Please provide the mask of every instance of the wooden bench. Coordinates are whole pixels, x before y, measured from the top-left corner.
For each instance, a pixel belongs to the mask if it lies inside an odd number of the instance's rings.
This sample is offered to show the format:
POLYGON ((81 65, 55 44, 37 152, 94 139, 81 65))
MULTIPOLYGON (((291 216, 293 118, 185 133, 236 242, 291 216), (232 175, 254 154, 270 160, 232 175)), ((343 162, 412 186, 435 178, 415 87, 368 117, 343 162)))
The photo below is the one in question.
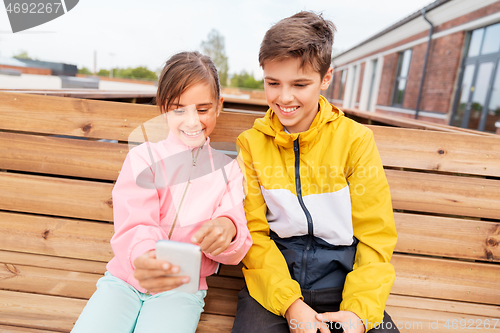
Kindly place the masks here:
MULTIPOLYGON (((112 255, 109 241, 113 233, 111 190, 128 150, 127 139, 132 130, 158 115, 157 107, 131 104, 0 92, 0 332, 69 332, 95 287, 112 255), (114 140, 118 142, 101 142, 97 139, 114 140)), ((460 320, 465 320, 466 326, 485 328, 487 318, 492 332, 500 332, 500 322, 493 328, 500 312, 500 138, 494 137, 376 126, 368 126, 374 131, 391 189, 399 238, 393 260, 397 275, 396 281, 386 308, 403 332, 460 332, 460 320)), ((223 266, 219 275, 210 277, 205 310, 197 332, 230 332, 237 302, 237 293, 243 285, 241 266, 223 266)), ((224 151, 234 149, 234 142, 240 132, 251 127, 257 115, 222 112, 211 140, 224 151)))

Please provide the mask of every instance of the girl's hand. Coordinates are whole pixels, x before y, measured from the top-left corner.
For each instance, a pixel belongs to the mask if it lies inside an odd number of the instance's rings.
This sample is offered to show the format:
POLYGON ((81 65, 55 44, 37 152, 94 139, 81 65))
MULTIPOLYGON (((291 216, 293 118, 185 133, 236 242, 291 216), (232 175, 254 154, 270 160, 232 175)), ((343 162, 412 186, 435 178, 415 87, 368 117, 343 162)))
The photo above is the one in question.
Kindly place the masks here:
POLYGON ((233 222, 228 217, 221 217, 205 222, 195 233, 191 238, 191 242, 199 245, 201 249, 204 253, 216 256, 226 250, 236 234, 236 228, 233 222))
POLYGON ((188 276, 164 276, 167 275, 176 275, 180 270, 178 266, 171 265, 169 262, 156 259, 156 254, 154 249, 136 258, 133 263, 135 267, 134 277, 139 281, 140 286, 144 288, 149 292, 155 293, 167 291, 178 287, 190 281, 188 276))
MULTIPOLYGON (((365 333, 365 327, 363 322, 354 312, 348 311, 340 311, 336 312, 328 312, 316 315, 317 319, 323 322, 330 322, 334 323, 336 322, 341 323, 344 332, 349 333, 365 333)), ((323 333, 329 333, 330 331, 325 329, 320 331, 323 333)))

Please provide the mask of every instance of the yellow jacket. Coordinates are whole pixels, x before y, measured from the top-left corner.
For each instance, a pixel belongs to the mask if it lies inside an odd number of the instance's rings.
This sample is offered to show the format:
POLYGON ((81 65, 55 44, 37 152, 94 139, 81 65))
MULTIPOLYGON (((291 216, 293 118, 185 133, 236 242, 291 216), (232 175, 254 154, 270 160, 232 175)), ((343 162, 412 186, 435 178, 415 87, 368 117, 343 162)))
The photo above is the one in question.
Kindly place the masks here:
POLYGON ((395 278, 395 273, 390 261, 397 239, 389 189, 378 151, 371 130, 345 117, 343 113, 320 96, 320 110, 306 132, 288 134, 271 108, 264 117, 256 120, 252 129, 246 131, 239 136, 237 142, 240 149, 240 163, 246 179, 245 211, 253 244, 243 261, 244 267, 243 272, 250 295, 272 313, 283 316, 290 305, 301 296, 301 289, 321 289, 325 287, 343 286, 341 310, 352 311, 364 320, 367 330, 382 321, 385 305, 395 278), (311 264, 318 259, 308 261, 309 247, 312 243, 332 246, 327 253, 319 254, 321 261, 328 255, 340 252, 337 271, 321 272, 324 266, 311 264), (301 240, 290 245, 305 258, 291 265, 289 255, 281 252, 273 239, 285 242, 290 239, 301 240), (296 248, 301 241, 308 243, 301 248, 296 248), (350 248, 354 251, 335 252, 350 248), (345 274, 336 274, 345 269, 345 274))

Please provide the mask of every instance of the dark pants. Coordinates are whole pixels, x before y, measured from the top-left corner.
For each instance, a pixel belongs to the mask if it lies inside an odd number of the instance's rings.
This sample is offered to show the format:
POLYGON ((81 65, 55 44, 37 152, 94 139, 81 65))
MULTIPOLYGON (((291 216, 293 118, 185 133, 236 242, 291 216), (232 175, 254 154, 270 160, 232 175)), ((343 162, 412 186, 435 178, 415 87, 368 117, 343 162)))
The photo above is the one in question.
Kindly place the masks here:
MULTIPOLYGON (((263 307, 249 295, 246 285, 238 294, 239 300, 237 307, 237 312, 233 326, 232 333, 290 333, 289 325, 284 317, 275 315, 267 310, 263 307)), ((318 313, 331 312, 339 311, 339 307, 342 300, 342 288, 330 288, 332 289, 312 290, 302 290, 302 294, 305 302, 307 304, 318 313)), ((383 323, 376 328, 370 330, 369 332, 378 333, 398 333, 399 331, 388 314, 384 312, 383 323)), ((329 324, 331 332, 339 333, 343 332, 339 323, 335 328, 335 323, 329 324)))

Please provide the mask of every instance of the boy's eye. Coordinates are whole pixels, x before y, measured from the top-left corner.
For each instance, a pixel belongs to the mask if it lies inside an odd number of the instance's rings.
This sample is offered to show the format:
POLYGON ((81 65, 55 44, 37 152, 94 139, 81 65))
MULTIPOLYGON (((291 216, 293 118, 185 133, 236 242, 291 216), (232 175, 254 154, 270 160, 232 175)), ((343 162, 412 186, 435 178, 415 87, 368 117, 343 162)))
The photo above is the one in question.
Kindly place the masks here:
POLYGON ((270 86, 276 86, 280 83, 274 82, 268 82, 267 84, 270 86))
POLYGON ((306 84, 296 84, 296 86, 302 88, 302 87, 306 87, 308 85, 306 84))
POLYGON ((177 109, 173 110, 174 114, 179 114, 179 115, 184 113, 184 110, 180 109, 177 109))
POLYGON ((209 111, 208 109, 199 109, 198 112, 201 113, 205 113, 209 111))

